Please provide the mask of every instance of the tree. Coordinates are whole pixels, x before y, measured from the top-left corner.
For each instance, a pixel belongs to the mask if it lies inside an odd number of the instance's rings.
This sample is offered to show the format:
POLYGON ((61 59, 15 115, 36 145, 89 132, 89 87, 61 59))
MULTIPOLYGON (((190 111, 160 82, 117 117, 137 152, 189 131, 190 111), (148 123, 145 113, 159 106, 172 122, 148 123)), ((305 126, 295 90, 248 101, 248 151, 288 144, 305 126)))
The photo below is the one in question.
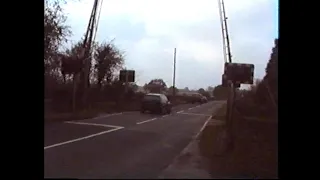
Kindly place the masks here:
POLYGON ((143 87, 144 91, 148 92, 149 91, 148 88, 148 84, 146 82, 143 87))
MULTIPOLYGON (((48 1, 50 0, 45 0, 44 19, 44 68, 45 88, 44 86, 45 92, 45 97, 51 99, 55 97, 60 97, 55 95, 60 91, 58 87, 61 86, 62 79, 60 71, 60 55, 58 51, 61 46, 63 42, 67 42, 67 38, 71 33, 70 27, 65 24, 66 18, 60 6, 63 2, 58 0, 48 1)), ((57 106, 53 105, 52 107, 56 108, 57 106)), ((60 104, 59 107, 63 107, 60 104)))
POLYGON ((260 84, 261 84, 262 80, 260 79, 255 79, 254 84, 251 85, 250 88, 251 91, 256 92, 257 89, 260 84))
POLYGON ((211 96, 214 89, 214 87, 210 86, 208 86, 207 88, 207 92, 208 91, 211 96))
POLYGON ((273 98, 276 103, 278 102, 278 39, 275 39, 274 46, 273 50, 272 48, 272 53, 266 68, 266 74, 264 78, 264 80, 267 86, 269 92, 273 98))
POLYGON ((118 48, 114 46, 113 42, 112 41, 108 43, 103 43, 99 44, 94 53, 95 64, 95 68, 97 83, 100 88, 102 87, 103 82, 110 83, 114 77, 114 72, 117 71, 122 68, 122 66, 124 63, 124 58, 123 54, 118 48))
POLYGON ((205 90, 202 88, 201 87, 198 91, 198 93, 203 94, 205 93, 205 90))
POLYGON ((136 92, 138 90, 139 86, 135 83, 130 83, 128 86, 130 90, 131 88, 133 92, 136 92))
POLYGON ((161 79, 154 79, 152 80, 148 83, 146 88, 152 93, 162 93, 167 87, 165 82, 161 79))
POLYGON ((62 2, 58 0, 54 1, 45 0, 44 23, 44 64, 45 74, 53 74, 57 75, 60 64, 59 60, 57 57, 59 48, 63 42, 67 42, 67 37, 71 34, 70 27, 66 25, 65 24, 66 20, 66 16, 63 13, 61 6, 60 6, 62 2))
POLYGON ((213 96, 214 96, 219 99, 224 99, 228 98, 228 94, 229 90, 228 87, 225 87, 221 85, 219 85, 215 87, 213 91, 213 96))
POLYGON ((210 97, 210 93, 207 91, 206 91, 202 88, 201 87, 198 91, 198 93, 199 93, 204 96, 208 98, 210 97))
POLYGON ((266 73, 263 79, 259 85, 257 86, 256 93, 256 99, 259 103, 264 104, 273 104, 273 106, 277 106, 278 102, 278 51, 278 39, 275 39, 274 46, 272 49, 272 54, 271 52, 270 58, 265 69, 266 73))

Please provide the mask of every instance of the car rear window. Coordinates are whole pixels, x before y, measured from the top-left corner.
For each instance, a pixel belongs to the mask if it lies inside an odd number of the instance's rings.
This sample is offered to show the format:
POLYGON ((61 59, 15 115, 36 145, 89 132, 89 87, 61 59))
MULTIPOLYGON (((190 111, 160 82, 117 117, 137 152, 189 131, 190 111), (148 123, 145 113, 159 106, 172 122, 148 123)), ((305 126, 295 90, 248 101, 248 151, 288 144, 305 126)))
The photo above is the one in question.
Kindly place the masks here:
POLYGON ((160 96, 154 95, 147 95, 144 97, 144 101, 160 101, 160 96))

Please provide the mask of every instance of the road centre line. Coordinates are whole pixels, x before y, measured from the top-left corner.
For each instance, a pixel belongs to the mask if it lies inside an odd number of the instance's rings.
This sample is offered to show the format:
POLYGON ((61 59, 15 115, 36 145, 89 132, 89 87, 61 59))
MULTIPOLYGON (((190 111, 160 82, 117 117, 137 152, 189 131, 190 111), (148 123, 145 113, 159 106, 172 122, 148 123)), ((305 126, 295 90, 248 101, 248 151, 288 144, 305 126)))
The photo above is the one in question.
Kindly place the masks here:
POLYGON ((205 116, 212 116, 208 114, 203 114, 191 113, 177 113, 179 114, 192 115, 205 116))
POLYGON ((137 124, 142 124, 148 122, 153 121, 159 118, 153 118, 151 119, 150 119, 143 121, 135 123, 137 124))
MULTIPOLYGON (((135 123, 137 124, 139 124, 137 125, 149 122, 162 118, 166 117, 169 115, 166 115, 162 116, 158 118, 154 118, 139 122, 135 123)), ((209 116, 211 115, 200 114, 186 113, 182 113, 186 110, 182 110, 175 113, 181 114, 194 115, 198 115, 209 116)), ((189 110, 199 106, 200 105, 193 107, 192 107, 187 110, 189 110)))
POLYGON ((63 142, 51 145, 44 147, 44 150, 60 146, 72 143, 83 140, 91 138, 105 134, 115 131, 122 129, 124 128, 122 127, 118 127, 120 128, 117 128, 109 130, 94 134, 79 138, 63 142))
POLYGON ((168 116, 170 115, 164 115, 160 118, 164 118, 168 116))

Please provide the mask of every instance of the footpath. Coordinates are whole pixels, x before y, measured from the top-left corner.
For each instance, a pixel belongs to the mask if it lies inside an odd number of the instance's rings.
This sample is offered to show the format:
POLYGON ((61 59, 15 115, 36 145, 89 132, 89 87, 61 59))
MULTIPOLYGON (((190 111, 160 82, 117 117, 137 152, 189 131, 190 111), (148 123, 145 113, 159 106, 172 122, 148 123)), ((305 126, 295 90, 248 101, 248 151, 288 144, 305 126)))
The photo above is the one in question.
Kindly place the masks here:
POLYGON ((181 154, 176 157, 172 164, 167 167, 158 178, 159 179, 212 179, 210 175, 206 170, 206 161, 200 154, 198 145, 200 141, 196 138, 194 138, 191 142, 181 153, 181 154))

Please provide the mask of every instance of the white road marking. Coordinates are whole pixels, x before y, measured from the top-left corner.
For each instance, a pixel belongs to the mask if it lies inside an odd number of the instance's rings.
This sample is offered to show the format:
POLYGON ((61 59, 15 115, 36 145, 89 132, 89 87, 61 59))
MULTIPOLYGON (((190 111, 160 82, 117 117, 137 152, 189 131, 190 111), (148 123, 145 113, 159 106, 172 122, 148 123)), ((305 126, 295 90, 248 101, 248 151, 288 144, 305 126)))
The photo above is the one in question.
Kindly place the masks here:
POLYGON ((210 116, 205 122, 204 124, 198 133, 196 134, 195 139, 198 139, 201 133, 204 129, 209 121, 211 120, 212 116, 210 116))
POLYGON ((179 111, 176 113, 181 113, 185 111, 183 110, 179 111))
POLYGON ((121 127, 117 128, 109 130, 94 134, 79 138, 63 142, 51 145, 44 147, 44 150, 60 146, 72 143, 83 140, 91 138, 102 135, 108 133, 116 131, 124 128, 125 127, 121 127))
POLYGON ((94 117, 94 118, 86 119, 84 120, 88 120, 97 119, 104 118, 112 116, 114 116, 124 114, 122 112, 120 113, 106 114, 106 115, 94 117))
POLYGON ((152 119, 147 120, 139 122, 135 123, 137 124, 142 124, 148 122, 153 121, 159 118, 154 118, 152 119))
POLYGON ((192 115, 205 116, 212 116, 208 114, 203 114, 191 113, 179 113, 179 114, 192 115))
POLYGON ((165 115, 163 116, 161 117, 163 118, 168 116, 170 115, 165 115))
POLYGON ((128 113, 126 112, 122 112, 120 113, 106 114, 107 115, 99 116, 95 117, 86 119, 78 120, 76 121, 84 121, 97 119, 109 117, 117 115, 120 115, 124 113, 128 113))
POLYGON ((190 110, 194 108, 195 107, 192 107, 190 108, 187 109, 190 110))
POLYGON ((124 128, 120 126, 110 125, 102 124, 90 123, 78 122, 70 121, 68 121, 64 123, 67 123, 81 125, 97 126, 105 127, 114 128, 124 128))

